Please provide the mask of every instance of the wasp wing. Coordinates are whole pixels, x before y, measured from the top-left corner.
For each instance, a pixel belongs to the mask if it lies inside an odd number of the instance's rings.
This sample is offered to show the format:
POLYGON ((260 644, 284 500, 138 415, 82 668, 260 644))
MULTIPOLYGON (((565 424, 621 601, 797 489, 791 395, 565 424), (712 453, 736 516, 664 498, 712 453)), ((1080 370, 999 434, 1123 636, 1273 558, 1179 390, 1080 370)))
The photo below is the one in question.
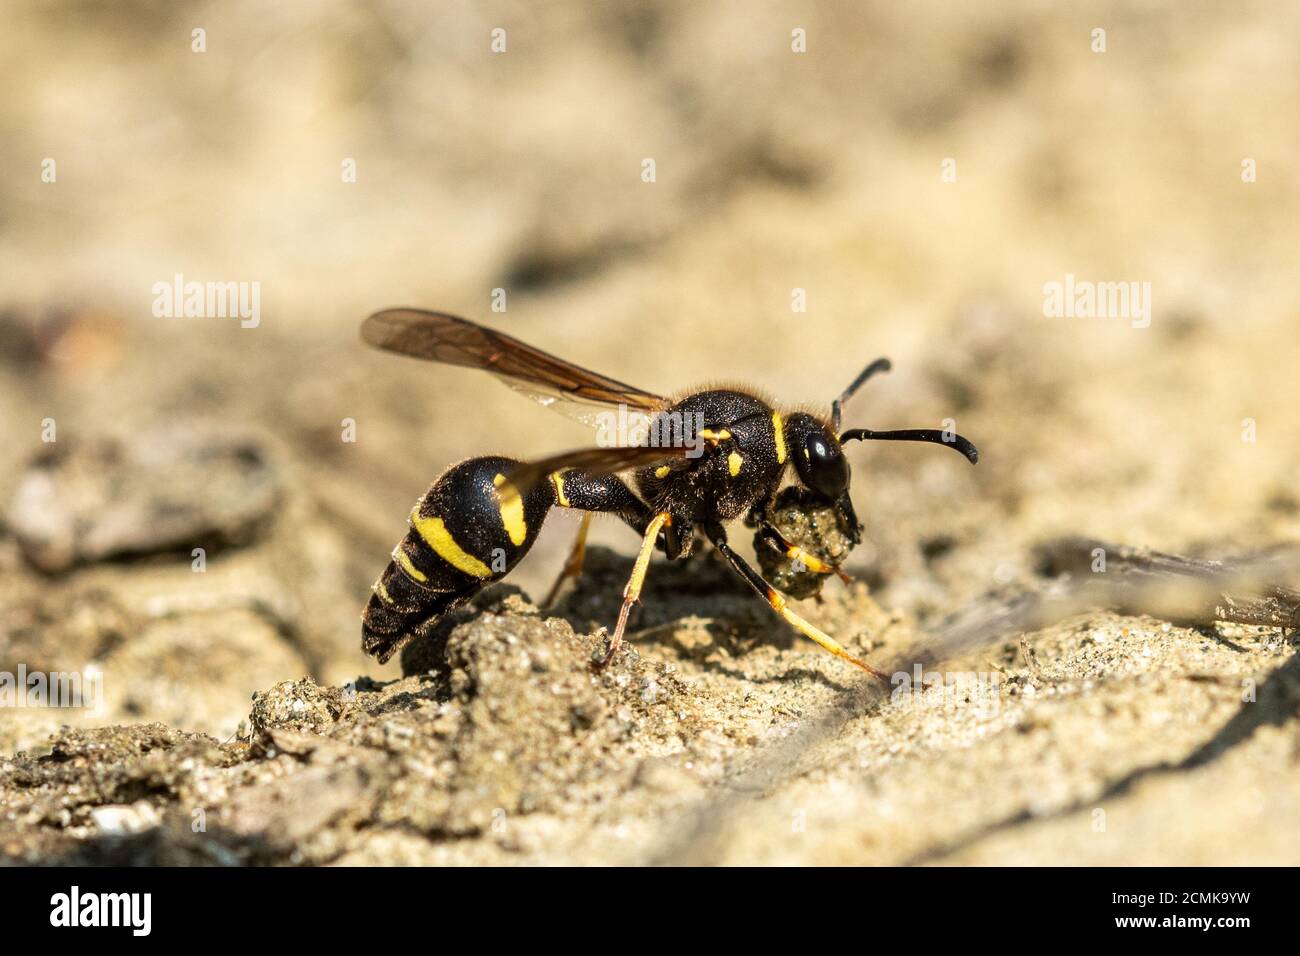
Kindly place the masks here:
POLYGON ((554 408, 593 425, 599 408, 621 405, 650 414, 660 410, 668 404, 660 397, 548 354, 506 334, 448 314, 415 309, 399 308, 381 311, 368 317, 362 325, 362 338, 374 347, 418 358, 491 372, 517 391, 546 406, 554 408))
POLYGON ((692 455, 692 448, 683 447, 626 446, 576 449, 535 461, 522 463, 511 469, 508 475, 509 481, 522 494, 555 472, 572 469, 593 475, 604 475, 657 464, 683 462, 692 455))

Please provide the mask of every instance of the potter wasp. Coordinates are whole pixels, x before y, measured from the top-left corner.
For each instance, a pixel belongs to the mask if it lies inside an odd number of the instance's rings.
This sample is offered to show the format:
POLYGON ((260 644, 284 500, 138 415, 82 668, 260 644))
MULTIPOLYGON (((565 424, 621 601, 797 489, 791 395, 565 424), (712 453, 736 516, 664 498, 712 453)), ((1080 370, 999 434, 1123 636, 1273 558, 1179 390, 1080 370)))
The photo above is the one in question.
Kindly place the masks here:
POLYGON ((378 348, 434 362, 486 370, 535 400, 598 426, 636 416, 645 431, 626 443, 579 449, 528 463, 501 456, 475 457, 451 466, 439 476, 411 512, 408 530, 376 584, 363 614, 363 650, 385 662, 414 635, 508 574, 532 547, 548 513, 556 506, 584 512, 575 547, 555 587, 579 573, 591 514, 614 514, 636 531, 642 542, 624 593, 620 614, 600 667, 617 654, 656 546, 672 561, 687 558, 701 534, 776 614, 827 650, 883 680, 888 679, 789 608, 785 597, 730 546, 724 525, 740 517, 755 529, 756 546, 771 549, 803 574, 828 575, 840 569, 786 538, 770 519, 785 475, 792 471, 799 498, 790 507, 828 509, 847 530, 850 545, 859 543, 861 528, 849 497, 850 467, 842 446, 852 440, 905 440, 947 444, 975 463, 976 447, 956 433, 927 429, 884 431, 856 428, 839 433, 841 407, 870 377, 891 367, 885 358, 868 364, 834 403, 828 420, 805 411, 783 412, 744 386, 710 388, 667 399, 569 363, 505 334, 452 315, 413 309, 390 309, 371 315, 362 325, 363 340, 378 348))

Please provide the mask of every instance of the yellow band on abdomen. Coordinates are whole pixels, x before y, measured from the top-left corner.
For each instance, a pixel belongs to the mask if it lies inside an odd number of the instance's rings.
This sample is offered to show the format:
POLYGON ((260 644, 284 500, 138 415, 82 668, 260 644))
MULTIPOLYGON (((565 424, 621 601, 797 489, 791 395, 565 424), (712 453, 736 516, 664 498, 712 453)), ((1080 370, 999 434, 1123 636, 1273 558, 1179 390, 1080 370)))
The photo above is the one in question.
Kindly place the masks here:
MULTIPOLYGON (((411 524, 424 542, 440 557, 462 572, 481 579, 485 579, 491 576, 491 571, 487 565, 461 548, 445 525, 440 517, 420 517, 417 509, 411 514, 411 524)), ((422 574, 418 580, 424 579, 422 574)))
POLYGON ((425 574, 415 567, 408 555, 404 552, 400 545, 393 551, 392 556, 394 560, 411 579, 419 583, 426 583, 428 579, 425 574))
POLYGON ((514 545, 522 545, 527 536, 527 528, 521 496, 518 491, 506 478, 503 474, 497 474, 494 479, 494 485, 498 489, 499 509, 503 525, 514 545))

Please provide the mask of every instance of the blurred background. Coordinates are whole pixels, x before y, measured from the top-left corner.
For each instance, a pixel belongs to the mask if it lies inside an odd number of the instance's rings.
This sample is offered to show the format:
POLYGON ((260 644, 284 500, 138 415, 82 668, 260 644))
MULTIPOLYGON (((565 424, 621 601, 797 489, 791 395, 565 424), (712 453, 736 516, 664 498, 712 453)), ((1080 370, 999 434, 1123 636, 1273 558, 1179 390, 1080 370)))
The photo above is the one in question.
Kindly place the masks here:
MULTIPOLYGON (((538 456, 592 441, 581 426, 527 403, 482 374, 421 364, 363 348, 358 323, 385 305, 451 310, 644 389, 671 392, 709 380, 746 380, 786 403, 827 405, 870 358, 890 355, 896 371, 870 384, 847 410, 849 426, 938 428, 948 418, 982 450, 978 468, 922 445, 855 446, 855 497, 868 539, 849 566, 882 605, 930 621, 990 589, 1030 575, 1028 548, 1051 535, 1077 533, 1198 555, 1237 552, 1297 538, 1300 209, 1300 7, 1288 2, 997 3, 559 2, 10 3, 0 41, 5 93, 0 98, 0 499, 8 515, 0 548, 5 657, 68 667, 99 659, 122 688, 102 720, 153 719, 229 737, 256 689, 307 673, 327 683, 397 675, 360 655, 358 614, 416 499, 447 464, 480 453, 538 456), (1150 322, 1044 315, 1044 286, 1069 276, 1093 282, 1151 283, 1150 322), (154 285, 186 281, 259 283, 261 320, 156 317, 154 285)), ((515 579, 536 596, 560 564, 577 520, 558 515, 515 579)), ((30 744, 64 718, 35 714, 5 724, 5 750, 30 744)), ((619 523, 597 523, 597 540, 628 553, 636 544, 619 523)))

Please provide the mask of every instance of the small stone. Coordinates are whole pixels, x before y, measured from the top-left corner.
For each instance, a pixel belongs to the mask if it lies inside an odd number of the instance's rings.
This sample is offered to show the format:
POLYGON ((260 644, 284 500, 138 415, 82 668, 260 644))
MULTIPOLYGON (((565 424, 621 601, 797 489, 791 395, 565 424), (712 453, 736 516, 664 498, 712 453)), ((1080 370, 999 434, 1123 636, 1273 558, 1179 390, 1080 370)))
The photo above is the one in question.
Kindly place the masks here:
POLYGON ((104 834, 118 836, 143 832, 158 825, 160 821, 159 813, 150 805, 142 802, 131 805, 114 805, 97 807, 91 810, 92 821, 104 834))

